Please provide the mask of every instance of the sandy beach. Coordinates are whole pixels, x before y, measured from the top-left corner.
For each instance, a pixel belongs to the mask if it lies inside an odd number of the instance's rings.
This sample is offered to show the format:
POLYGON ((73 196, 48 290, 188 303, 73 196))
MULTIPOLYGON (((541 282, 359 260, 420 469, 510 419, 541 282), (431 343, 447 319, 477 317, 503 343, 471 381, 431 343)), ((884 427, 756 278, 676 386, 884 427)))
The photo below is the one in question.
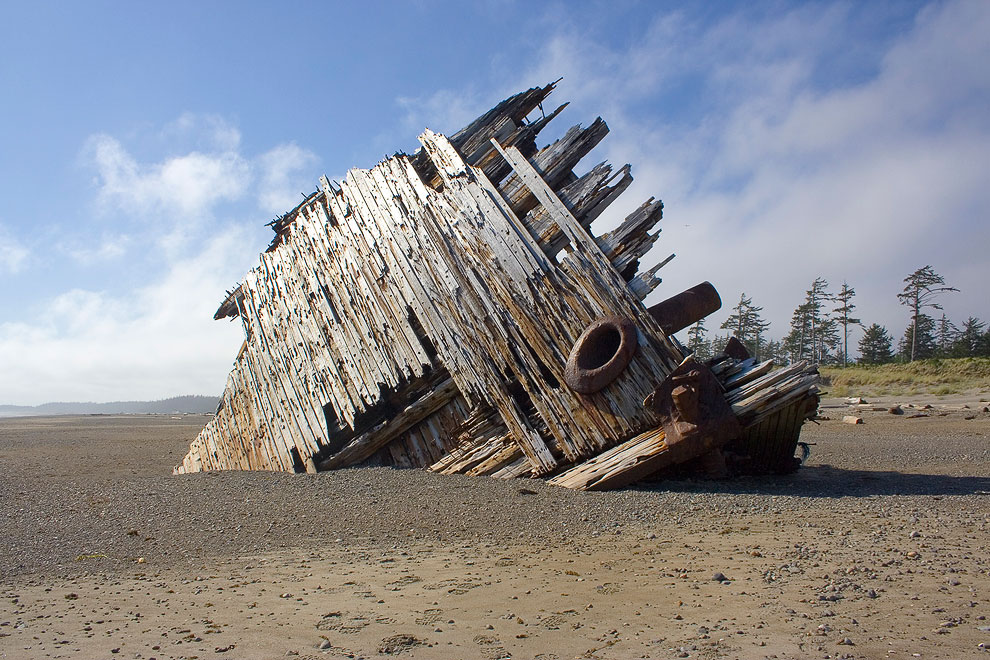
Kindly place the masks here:
POLYGON ((0 419, 0 658, 283 658, 954 658, 985 657, 990 637, 990 414, 975 396, 917 401, 904 415, 889 415, 887 399, 860 406, 825 400, 820 424, 807 424, 802 439, 813 444, 807 465, 792 476, 721 481, 665 481, 611 493, 576 493, 529 480, 501 481, 375 468, 308 475, 233 473, 173 476, 169 473, 207 418, 200 416, 112 416, 0 419), (847 413, 863 417, 863 425, 842 423, 847 413))

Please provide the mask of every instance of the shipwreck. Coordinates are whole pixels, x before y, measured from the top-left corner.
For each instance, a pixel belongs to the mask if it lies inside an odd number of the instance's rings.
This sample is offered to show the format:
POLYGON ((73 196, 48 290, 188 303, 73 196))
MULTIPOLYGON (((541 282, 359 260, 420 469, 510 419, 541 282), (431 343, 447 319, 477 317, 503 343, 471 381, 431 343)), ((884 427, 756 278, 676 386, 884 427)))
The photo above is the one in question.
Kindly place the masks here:
POLYGON ((644 269, 640 263, 658 239, 663 204, 650 198, 611 231, 595 237, 590 225, 632 183, 631 168, 599 163, 580 176, 572 170, 609 132, 603 119, 569 129, 557 140, 539 149, 537 136, 567 105, 546 113, 542 106, 556 82, 509 97, 451 137, 425 130, 415 154, 395 154, 370 169, 352 169, 340 184, 321 177, 318 190, 272 224, 275 236, 258 263, 220 305, 215 318, 239 318, 245 334, 215 415, 193 442, 175 473, 215 470, 323 471, 367 463, 500 478, 533 477, 575 489, 610 489, 671 470, 697 470, 709 475, 788 472, 799 465, 795 456, 801 424, 817 412, 816 367, 802 362, 780 367, 750 358, 742 344, 731 339, 723 354, 705 363, 695 360, 673 334, 721 307, 718 293, 707 281, 649 308, 642 301, 660 282, 657 273, 671 258, 644 269))

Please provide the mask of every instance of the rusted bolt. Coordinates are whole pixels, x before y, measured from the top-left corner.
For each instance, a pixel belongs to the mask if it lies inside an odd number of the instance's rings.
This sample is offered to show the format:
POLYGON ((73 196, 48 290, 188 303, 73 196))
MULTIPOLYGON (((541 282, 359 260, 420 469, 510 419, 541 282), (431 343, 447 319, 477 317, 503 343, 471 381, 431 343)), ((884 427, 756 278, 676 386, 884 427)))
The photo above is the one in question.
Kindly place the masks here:
POLYGON ((636 328, 632 320, 626 317, 615 316, 601 319, 591 324, 576 341, 568 358, 564 374, 565 383, 574 391, 584 394, 589 394, 599 391, 615 380, 628 366, 638 346, 638 338, 636 328))
POLYGON ((699 410, 699 393, 697 387, 697 383, 698 379, 696 377, 691 379, 686 383, 679 385, 672 390, 671 397, 676 408, 684 420, 693 423, 697 423, 700 417, 699 410))

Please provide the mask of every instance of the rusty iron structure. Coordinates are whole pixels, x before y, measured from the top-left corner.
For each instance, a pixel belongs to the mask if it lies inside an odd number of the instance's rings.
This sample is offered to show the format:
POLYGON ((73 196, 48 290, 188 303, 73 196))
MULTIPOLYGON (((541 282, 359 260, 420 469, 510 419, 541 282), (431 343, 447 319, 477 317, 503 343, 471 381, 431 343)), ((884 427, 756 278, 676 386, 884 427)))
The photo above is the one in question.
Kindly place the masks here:
POLYGON ((575 126, 551 144, 538 149, 535 138, 567 105, 545 114, 542 105, 556 83, 511 96, 449 138, 426 130, 417 153, 390 157, 369 170, 353 168, 340 184, 325 179, 300 205, 271 223, 276 235, 258 263, 223 301, 215 318, 239 317, 245 333, 216 414, 191 445, 176 473, 236 469, 314 472, 370 463, 503 478, 540 477, 563 486, 582 489, 614 488, 673 467, 702 470, 715 477, 734 472, 792 471, 800 424, 818 409, 815 366, 802 363, 775 369, 771 362, 757 363, 734 343, 710 363, 698 363, 672 335, 718 309, 722 301, 707 281, 647 309, 642 300, 661 282, 656 273, 672 256, 645 270, 640 262, 657 241, 663 204, 651 197, 610 232, 594 237, 590 225, 632 183, 630 168, 600 163, 579 176, 572 170, 609 131, 601 117, 587 127, 575 126))

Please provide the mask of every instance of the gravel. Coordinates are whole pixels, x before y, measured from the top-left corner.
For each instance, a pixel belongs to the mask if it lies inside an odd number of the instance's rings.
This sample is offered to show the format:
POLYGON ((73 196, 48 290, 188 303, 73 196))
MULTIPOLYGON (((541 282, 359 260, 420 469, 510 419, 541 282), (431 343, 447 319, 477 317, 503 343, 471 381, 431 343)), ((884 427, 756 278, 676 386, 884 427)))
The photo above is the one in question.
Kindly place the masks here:
POLYGON ((775 518, 812 525, 817 517, 893 516, 905 523, 905 539, 922 519, 945 525, 986 525, 990 487, 990 415, 964 420, 961 414, 915 420, 883 414, 863 415, 865 424, 852 426, 834 420, 807 426, 801 439, 813 444, 809 463, 795 474, 781 477, 749 477, 724 482, 666 481, 610 493, 581 493, 553 487, 536 480, 505 481, 384 468, 358 468, 314 475, 228 472, 173 476, 170 472, 207 419, 202 416, 109 416, 0 419, 0 574, 8 576, 37 573, 66 576, 97 570, 113 570, 115 560, 145 558, 160 565, 180 564, 289 547, 319 547, 337 543, 394 549, 412 541, 524 543, 558 543, 615 534, 649 538, 671 525, 716 533, 747 518, 775 518))

